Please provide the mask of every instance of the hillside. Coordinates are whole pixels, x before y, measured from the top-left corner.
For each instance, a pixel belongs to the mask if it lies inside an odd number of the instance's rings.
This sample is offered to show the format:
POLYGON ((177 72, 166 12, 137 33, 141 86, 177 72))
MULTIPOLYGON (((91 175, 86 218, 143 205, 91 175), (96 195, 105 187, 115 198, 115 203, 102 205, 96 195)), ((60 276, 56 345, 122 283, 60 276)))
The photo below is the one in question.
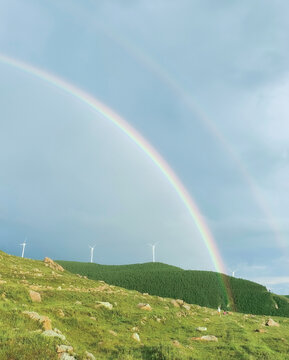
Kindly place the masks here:
POLYGON ((54 268, 57 264, 19 258, 0 252, 0 360, 57 360, 95 360, 110 359, 129 360, 136 359, 159 360, 252 359, 267 359, 282 360, 288 355, 289 341, 289 319, 276 317, 268 323, 275 326, 264 326, 269 317, 232 313, 220 316, 215 310, 165 298, 143 294, 136 291, 130 291, 98 281, 94 281, 54 268))
POLYGON ((287 298, 268 292, 264 286, 250 281, 219 274, 214 272, 202 271, 183 270, 180 268, 160 263, 147 263, 141 264, 112 266, 87 263, 64 261, 56 261, 69 271, 78 274, 84 275, 91 279, 98 280, 102 280, 110 284, 147 293, 164 297, 181 298, 187 302, 216 309, 220 304, 223 309, 232 310, 245 313, 259 314, 289 317, 289 302, 287 298))

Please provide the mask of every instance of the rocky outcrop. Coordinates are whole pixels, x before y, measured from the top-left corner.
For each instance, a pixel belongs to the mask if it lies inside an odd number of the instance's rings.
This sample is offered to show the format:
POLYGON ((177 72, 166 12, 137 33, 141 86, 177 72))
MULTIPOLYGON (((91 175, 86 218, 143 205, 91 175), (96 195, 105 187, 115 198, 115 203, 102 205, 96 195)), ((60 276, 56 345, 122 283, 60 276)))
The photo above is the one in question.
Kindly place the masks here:
POLYGON ((44 261, 45 265, 51 268, 51 269, 63 272, 64 270, 64 268, 60 265, 56 263, 51 259, 47 257, 45 257, 44 261))

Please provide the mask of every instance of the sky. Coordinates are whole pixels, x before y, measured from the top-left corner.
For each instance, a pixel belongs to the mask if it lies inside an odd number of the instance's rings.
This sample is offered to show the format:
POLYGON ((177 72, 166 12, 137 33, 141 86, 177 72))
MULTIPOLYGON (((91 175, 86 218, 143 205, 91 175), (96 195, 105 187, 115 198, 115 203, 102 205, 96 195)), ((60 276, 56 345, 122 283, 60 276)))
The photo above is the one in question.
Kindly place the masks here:
MULTIPOLYGON (((126 120, 160 153, 181 180, 192 197, 212 234, 228 274, 256 281, 281 294, 289 294, 289 206, 289 129, 288 120, 289 70, 288 15, 289 3, 277 0, 236 1, 194 0, 138 0, 68 1, 0 0, 0 53, 55 75, 92 95, 126 120)), ((104 264, 123 264, 151 261, 151 250, 148 244, 157 242, 156 260, 190 269, 214 270, 213 261, 195 224, 184 205, 168 181, 141 149, 111 123, 78 99, 32 75, 0 61, 0 249, 14 255, 21 255, 20 243, 27 237, 26 257, 40 259, 47 256, 57 259, 89 261, 89 245, 96 245, 94 261, 104 264)))

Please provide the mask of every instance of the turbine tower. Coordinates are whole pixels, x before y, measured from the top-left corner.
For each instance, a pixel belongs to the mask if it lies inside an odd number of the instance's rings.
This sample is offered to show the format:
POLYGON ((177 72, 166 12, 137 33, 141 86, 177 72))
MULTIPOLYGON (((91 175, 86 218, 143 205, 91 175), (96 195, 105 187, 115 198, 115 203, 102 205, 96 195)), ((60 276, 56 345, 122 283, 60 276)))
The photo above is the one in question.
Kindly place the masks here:
POLYGON ((21 247, 22 245, 22 253, 21 257, 24 258, 24 254, 26 245, 26 238, 24 242, 25 243, 20 244, 21 247))
POLYGON ((232 277, 235 277, 235 269, 232 273, 232 277))
POLYGON ((153 244, 150 244, 148 245, 152 247, 152 260, 154 264, 155 261, 155 248, 157 244, 157 243, 153 244))
POLYGON ((93 259, 94 249, 96 245, 92 246, 89 246, 90 250, 91 248, 90 255, 90 262, 93 263, 93 259))

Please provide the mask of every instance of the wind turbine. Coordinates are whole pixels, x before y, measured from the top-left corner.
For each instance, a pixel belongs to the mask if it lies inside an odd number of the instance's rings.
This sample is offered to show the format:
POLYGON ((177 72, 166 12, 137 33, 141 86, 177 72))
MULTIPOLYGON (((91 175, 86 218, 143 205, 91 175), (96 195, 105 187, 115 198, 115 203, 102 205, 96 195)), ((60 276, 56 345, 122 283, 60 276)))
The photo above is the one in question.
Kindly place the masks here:
POLYGON ((154 263, 155 261, 155 248, 158 243, 154 243, 156 244, 147 244, 152 247, 152 259, 154 263))
POLYGON ((94 249, 96 245, 92 246, 89 246, 90 250, 91 248, 90 255, 91 255, 90 262, 93 263, 93 257, 94 249))
POLYGON ((22 245, 22 253, 21 257, 24 258, 24 254, 26 245, 26 241, 27 239, 26 237, 24 243, 20 244, 21 247, 22 245))
POLYGON ((235 269, 232 273, 232 277, 235 277, 235 269))

